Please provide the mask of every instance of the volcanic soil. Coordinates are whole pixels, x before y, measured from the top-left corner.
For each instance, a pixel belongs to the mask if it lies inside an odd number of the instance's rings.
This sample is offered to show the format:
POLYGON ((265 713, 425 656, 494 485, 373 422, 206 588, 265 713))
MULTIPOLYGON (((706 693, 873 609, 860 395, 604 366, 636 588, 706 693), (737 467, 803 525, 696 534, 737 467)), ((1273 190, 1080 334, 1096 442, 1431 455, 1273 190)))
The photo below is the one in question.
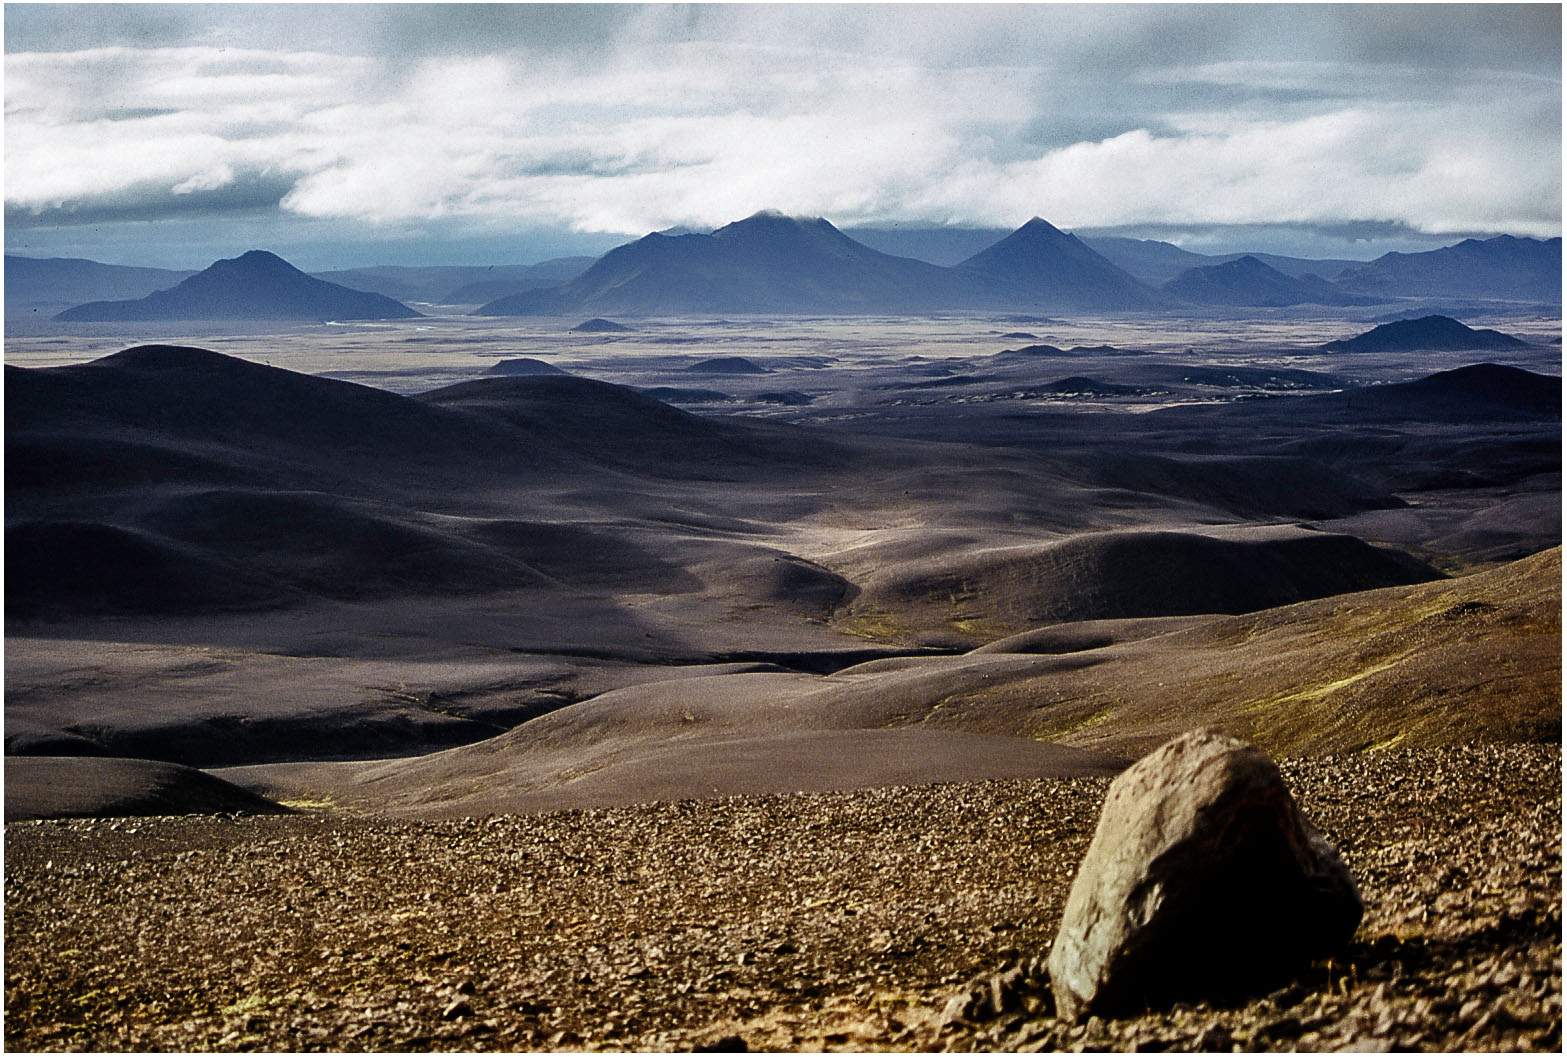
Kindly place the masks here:
POLYGON ((1479 364, 1461 352, 1339 353, 1321 346, 1354 330, 1347 309, 1329 320, 1028 322, 1051 355, 1006 355, 1017 321, 646 320, 613 335, 571 333, 570 323, 425 320, 322 333, 226 335, 223 350, 161 345, 108 351, 102 332, 9 347, 7 372, 6 1045, 16 1049, 1302 1048, 1560 1048, 1560 435, 1559 320, 1495 319, 1530 342, 1479 364), (1266 748, 1363 886, 1368 915, 1351 949, 1266 999, 1071 1026, 1053 1020, 1041 966, 1109 777, 1170 736, 1199 725, 1226 729, 1266 748))

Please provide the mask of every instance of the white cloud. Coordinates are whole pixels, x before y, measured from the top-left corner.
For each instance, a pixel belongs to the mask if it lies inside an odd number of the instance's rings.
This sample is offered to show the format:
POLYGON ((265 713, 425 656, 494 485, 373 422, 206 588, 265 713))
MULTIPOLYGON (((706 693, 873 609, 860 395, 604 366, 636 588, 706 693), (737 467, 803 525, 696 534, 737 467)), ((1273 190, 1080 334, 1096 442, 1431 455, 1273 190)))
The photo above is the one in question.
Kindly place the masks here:
POLYGON ((679 223, 720 224, 768 206, 848 223, 909 219, 1012 225, 1038 213, 1065 227, 1166 223, 1404 222, 1419 230, 1556 234, 1560 223, 1561 131, 1559 83, 1537 73, 1360 65, 1310 56, 1238 60, 1206 41, 1198 64, 1095 70, 1091 61, 1141 40, 1178 53, 1162 36, 1184 23, 1175 10, 1114 24, 1077 8, 1050 15, 1010 8, 932 9, 893 19, 874 9, 833 9, 834 19, 801 7, 743 9, 637 9, 620 47, 579 62, 570 53, 496 48, 448 56, 341 56, 264 47, 179 46, 14 54, 7 57, 6 197, 9 209, 44 214, 166 197, 168 210, 243 180, 282 182, 281 209, 298 216, 395 225, 457 221, 493 228, 551 225, 635 234, 679 223), (1050 138, 1086 115, 1112 130, 1061 143, 1050 138))

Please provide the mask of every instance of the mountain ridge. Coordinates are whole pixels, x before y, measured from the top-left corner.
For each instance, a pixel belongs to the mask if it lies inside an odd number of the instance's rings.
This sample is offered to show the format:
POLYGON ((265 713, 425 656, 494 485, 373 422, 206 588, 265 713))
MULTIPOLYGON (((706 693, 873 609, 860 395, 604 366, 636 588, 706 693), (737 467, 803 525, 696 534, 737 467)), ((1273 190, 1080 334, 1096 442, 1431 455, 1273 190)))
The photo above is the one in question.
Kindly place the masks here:
POLYGON ((1338 305, 1363 305, 1379 303, 1379 299, 1347 292, 1319 276, 1294 277, 1272 267, 1254 255, 1245 255, 1230 261, 1189 269, 1161 285, 1162 290, 1184 300, 1202 304, 1253 307, 1281 307, 1302 304, 1338 305))

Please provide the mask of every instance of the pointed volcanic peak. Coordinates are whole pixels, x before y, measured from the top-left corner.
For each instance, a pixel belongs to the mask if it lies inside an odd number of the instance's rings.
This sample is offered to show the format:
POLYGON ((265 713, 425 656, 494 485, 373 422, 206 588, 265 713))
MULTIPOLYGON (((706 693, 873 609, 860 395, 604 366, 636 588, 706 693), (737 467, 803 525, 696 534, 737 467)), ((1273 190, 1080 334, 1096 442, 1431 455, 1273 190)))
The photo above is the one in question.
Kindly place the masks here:
POLYGON ((1389 296, 1470 298, 1533 301, 1560 305, 1562 288, 1562 239, 1541 240, 1502 235, 1487 240, 1469 239, 1450 247, 1419 253, 1389 253, 1359 268, 1349 269, 1334 278, 1340 285, 1357 292, 1389 296))
POLYGON ((766 210, 708 234, 650 235, 609 252, 583 275, 559 287, 503 298, 479 308, 477 315, 513 315, 593 313, 604 316, 705 314, 922 312, 972 304, 983 297, 982 285, 934 265, 880 253, 849 238, 823 218, 801 219, 766 210))
POLYGON ((1076 237, 1057 228, 1036 216, 1010 235, 958 265, 954 271, 979 277, 1014 300, 1050 309, 1123 311, 1150 308, 1162 304, 1165 299, 1076 237))
POLYGON ((172 287, 135 300, 91 302, 71 308, 54 318, 69 322, 98 321, 215 320, 255 319, 308 321, 415 318, 420 314, 385 295, 355 290, 309 276, 271 252, 252 250, 236 258, 221 260, 172 287))
POLYGON ((1492 329, 1474 329, 1444 315, 1431 315, 1420 318, 1399 320, 1381 325, 1354 337, 1322 344, 1321 349, 1339 352, 1408 352, 1428 350, 1486 350, 1526 348, 1528 344, 1520 339, 1492 329))
POLYGON ((1377 299, 1349 293, 1316 276, 1297 278, 1275 269, 1254 256, 1248 255, 1224 263, 1191 268, 1162 285, 1164 291, 1183 300, 1208 305, 1263 307, 1278 307, 1302 304, 1337 305, 1361 305, 1375 303, 1377 299))

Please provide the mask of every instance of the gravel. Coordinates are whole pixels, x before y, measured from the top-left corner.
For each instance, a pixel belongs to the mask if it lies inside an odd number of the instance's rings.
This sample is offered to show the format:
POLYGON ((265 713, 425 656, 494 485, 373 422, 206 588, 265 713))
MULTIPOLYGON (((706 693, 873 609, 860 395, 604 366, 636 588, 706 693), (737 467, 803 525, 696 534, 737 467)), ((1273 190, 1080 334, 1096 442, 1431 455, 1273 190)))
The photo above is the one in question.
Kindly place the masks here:
POLYGON ((1308 817, 1343 853, 1368 903, 1360 933, 1340 958, 1308 967, 1292 985, 1237 1007, 1190 1006, 1121 1020, 1056 1021, 1042 965, 1107 785, 1104 779, 1014 781, 668 803, 633 808, 431 822, 330 815, 25 822, 6 825, 6 1046, 12 1050, 203 1050, 854 1049, 1547 1050, 1561 1049, 1561 756, 1559 746, 1480 746, 1280 761, 1308 817))

